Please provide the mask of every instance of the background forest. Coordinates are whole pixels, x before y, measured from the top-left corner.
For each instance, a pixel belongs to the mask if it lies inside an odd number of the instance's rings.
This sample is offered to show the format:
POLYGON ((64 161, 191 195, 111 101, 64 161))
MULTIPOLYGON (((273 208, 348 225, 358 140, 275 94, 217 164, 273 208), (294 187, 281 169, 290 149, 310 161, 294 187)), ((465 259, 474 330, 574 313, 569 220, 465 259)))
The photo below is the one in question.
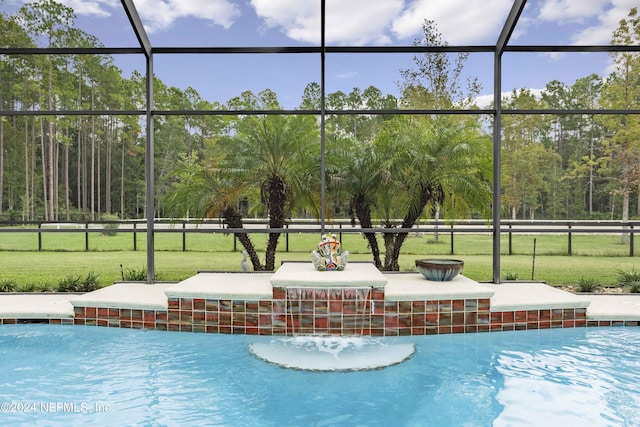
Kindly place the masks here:
MULTIPOLYGON (((0 117, 0 219, 9 220, 133 219, 145 217, 144 117, 134 112, 144 109, 145 79, 141 72, 125 77, 109 55, 0 55, 0 110, 17 112, 0 117), (103 115, 38 115, 36 111, 81 110, 105 111, 103 115), (133 113, 108 114, 114 110, 133 113)), ((487 108, 474 102, 480 90, 476 82, 461 79, 465 54, 428 53, 415 58, 415 66, 388 78, 399 79, 400 98, 370 87, 326 94, 326 182, 329 217, 351 217, 363 224, 383 225, 390 219, 402 219, 407 225, 421 217, 490 217, 491 115, 417 115, 367 114, 365 110, 487 108), (340 114, 346 111, 363 110, 362 114, 340 114)), ((640 215, 640 116, 636 114, 571 114, 576 109, 638 110, 640 106, 640 54, 614 51, 610 75, 588 75, 573 82, 549 81, 542 94, 519 88, 503 99, 501 182, 504 218, 516 219, 626 219, 640 215), (507 110, 563 109, 566 114, 511 113, 507 110)), ((156 217, 221 215, 249 215, 281 220, 291 217, 316 217, 319 213, 321 126, 317 115, 155 114, 156 217)), ((0 47, 101 47, 100 40, 75 28, 73 10, 49 0, 23 6, 15 16, 0 15, 0 47)), ((155 111, 186 110, 279 110, 278 94, 266 89, 260 93, 244 92, 229 100, 204 100, 195 89, 170 87, 155 79, 155 111)), ((634 8, 612 36, 612 44, 633 45, 640 44, 640 20, 634 8)), ((320 85, 311 81, 300 98, 300 111, 320 109, 320 85)), ((442 44, 434 22, 424 22, 425 38, 417 44, 442 44)))

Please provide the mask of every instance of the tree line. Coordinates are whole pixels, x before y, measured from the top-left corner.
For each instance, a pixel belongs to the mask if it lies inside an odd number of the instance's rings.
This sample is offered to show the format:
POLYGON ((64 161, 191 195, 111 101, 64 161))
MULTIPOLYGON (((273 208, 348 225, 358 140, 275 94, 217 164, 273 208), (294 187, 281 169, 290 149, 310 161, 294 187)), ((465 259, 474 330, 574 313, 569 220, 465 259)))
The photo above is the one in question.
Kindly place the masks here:
MULTIPOLYGON (((325 218, 350 217, 367 229, 378 225, 391 230, 399 220, 403 229, 424 218, 491 217, 492 118, 473 114, 367 114, 366 110, 477 108, 475 100, 482 89, 476 80, 461 78, 468 55, 436 52, 415 55, 412 67, 399 71, 399 97, 383 93, 374 86, 326 94, 326 108, 331 112, 362 110, 362 114, 328 114, 321 129, 317 115, 154 115, 156 212, 145 212, 144 119, 137 115, 47 116, 32 114, 40 110, 141 110, 145 102, 145 76, 137 72, 126 78, 109 55, 0 55, 0 108, 26 112, 1 117, 0 124, 0 215, 4 218, 35 220, 141 218, 151 214, 158 216, 222 216, 231 228, 242 228, 242 217, 268 216, 271 227, 280 228, 293 216, 321 216, 320 188, 326 188, 325 218), (320 151, 325 148, 325 165, 320 165, 320 151)), ((626 219, 640 215, 640 120, 638 114, 509 114, 507 110, 502 119, 502 157, 501 172, 503 216, 515 219, 626 219)), ((502 101, 504 109, 590 109, 639 110, 640 101, 640 57, 635 52, 612 52, 613 70, 608 76, 588 75, 570 84, 551 80, 540 95, 520 88, 502 101)), ((23 5, 14 15, 0 14, 0 47, 103 47, 97 38, 76 28, 74 10, 50 0, 23 5)), ((168 86, 156 77, 154 81, 155 110, 282 110, 276 93, 268 89, 256 94, 247 90, 226 102, 206 100, 193 88, 182 89, 168 86)), ((385 270, 397 269, 397 257, 407 233, 365 233, 376 264, 385 270)), ((270 233, 263 261, 247 233, 239 236, 256 269, 273 269, 279 235, 270 233)), ((612 35, 612 44, 634 45, 640 44, 640 18, 634 7, 612 35)), ((310 82, 301 97, 300 110, 320 109, 320 85, 310 82)), ((446 44, 433 21, 424 21, 424 38, 414 43, 425 46, 446 44)))

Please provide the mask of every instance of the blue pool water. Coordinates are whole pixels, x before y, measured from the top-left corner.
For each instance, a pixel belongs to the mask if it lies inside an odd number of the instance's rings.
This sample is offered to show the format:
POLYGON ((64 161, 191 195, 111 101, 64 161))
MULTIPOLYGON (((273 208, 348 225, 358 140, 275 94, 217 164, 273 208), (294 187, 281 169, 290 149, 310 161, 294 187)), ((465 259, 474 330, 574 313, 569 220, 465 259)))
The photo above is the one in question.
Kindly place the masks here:
POLYGON ((0 327, 0 425, 62 426, 77 425, 126 425, 317 426, 557 426, 640 426, 640 328, 585 328, 379 339, 381 344, 414 343, 417 351, 410 360, 384 369, 362 372, 313 372, 278 368, 253 357, 248 350, 249 344, 279 339, 274 337, 214 335, 84 327, 37 325, 9 325, 0 327))

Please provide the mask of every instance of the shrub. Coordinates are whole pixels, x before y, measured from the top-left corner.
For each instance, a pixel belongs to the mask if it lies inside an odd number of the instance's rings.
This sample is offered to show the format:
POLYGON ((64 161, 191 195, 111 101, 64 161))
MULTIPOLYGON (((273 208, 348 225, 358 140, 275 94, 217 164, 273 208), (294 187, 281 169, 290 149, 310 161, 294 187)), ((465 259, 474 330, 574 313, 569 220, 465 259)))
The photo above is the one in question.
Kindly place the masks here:
POLYGON ((99 283, 99 275, 93 272, 89 272, 85 278, 82 283, 82 288, 81 292, 90 292, 101 288, 100 284, 99 283))
POLYGON ((630 292, 635 293, 640 292, 640 273, 632 269, 631 271, 618 271, 618 280, 621 285, 627 286, 630 288, 630 292))
MULTIPOLYGON (((131 269, 127 268, 123 268, 121 264, 121 272, 123 281, 134 281, 143 282, 147 280, 147 273, 146 266, 131 269)), ((162 280, 163 276, 160 272, 156 272, 155 276, 155 280, 162 280)))
POLYGON ((0 281, 0 292, 14 292, 18 289, 16 283, 9 279, 4 279, 0 281))
POLYGON ((98 281, 99 276, 92 272, 91 272, 83 279, 79 276, 70 275, 58 282, 57 287, 58 292, 90 292, 100 288, 98 281))
POLYGON ((597 288, 599 287, 599 284, 596 279, 592 278, 586 278, 582 277, 577 281, 577 285, 579 292, 592 292, 597 288))
POLYGON ((505 275, 505 280, 518 280, 517 273, 509 272, 508 271, 505 275))
POLYGON ((147 272, 146 267, 141 267, 139 268, 135 268, 131 269, 125 268, 123 275, 125 281, 147 281, 147 272))
POLYGON ((41 283, 37 284, 35 284, 32 286, 36 289, 31 290, 33 291, 46 292, 56 292, 57 288, 56 284, 48 283, 41 283))
POLYGON ((16 288, 17 292, 35 292, 42 291, 42 286, 35 283, 34 283, 28 282, 30 283, 25 283, 21 284, 16 288))
POLYGON ((57 290, 60 292, 75 292, 80 286, 81 280, 80 276, 67 275, 67 277, 59 281, 57 285, 57 290))
POLYGON ((633 283, 640 282, 640 272, 638 272, 633 269, 630 271, 619 271, 618 274, 618 280, 621 284, 626 285, 630 285, 633 283))
POLYGON ((633 270, 629 271, 618 271, 618 280, 623 286, 628 286, 631 293, 636 293, 640 292, 640 272, 636 272, 637 271, 633 270))

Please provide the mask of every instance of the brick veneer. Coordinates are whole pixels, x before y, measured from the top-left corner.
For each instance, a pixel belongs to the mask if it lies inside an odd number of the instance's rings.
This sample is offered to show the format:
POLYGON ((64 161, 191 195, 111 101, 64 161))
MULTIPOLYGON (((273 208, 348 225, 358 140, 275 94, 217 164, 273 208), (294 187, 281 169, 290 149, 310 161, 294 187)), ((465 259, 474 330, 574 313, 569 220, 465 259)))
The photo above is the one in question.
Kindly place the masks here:
POLYGON ((154 310, 115 308, 75 307, 73 323, 77 325, 86 325, 127 328, 167 330, 167 323, 168 313, 164 310, 154 310))
MULTIPOLYGON (((385 301, 384 288, 290 288, 274 287, 272 299, 264 300, 185 298, 168 298, 168 311, 135 309, 83 307, 76 307, 73 324, 128 328, 139 328, 189 332, 265 335, 313 334, 395 336, 484 332, 595 326, 639 326, 639 321, 587 321, 585 308, 559 308, 534 310, 490 311, 490 299, 484 298, 399 301, 385 301)), ((59 323, 55 318, 49 323, 59 323)))

